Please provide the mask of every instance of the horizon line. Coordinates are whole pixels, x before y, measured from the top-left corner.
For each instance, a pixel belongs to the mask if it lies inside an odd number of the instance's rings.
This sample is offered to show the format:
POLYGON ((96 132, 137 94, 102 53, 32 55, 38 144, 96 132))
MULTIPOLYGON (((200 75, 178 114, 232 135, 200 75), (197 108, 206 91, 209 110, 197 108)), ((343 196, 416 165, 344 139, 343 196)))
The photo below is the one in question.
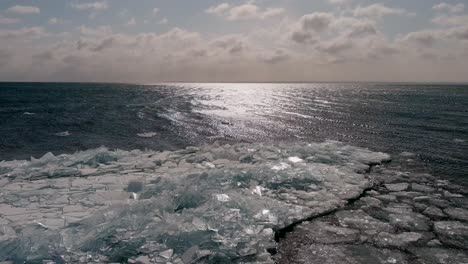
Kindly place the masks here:
POLYGON ((109 81, 1 81, 0 79, 0 83, 72 83, 76 84, 80 83, 85 84, 118 84, 141 85, 147 85, 170 84, 187 84, 191 83, 198 84, 196 83, 211 84, 276 84, 298 84, 327 83, 340 83, 344 84, 348 83, 379 84, 468 84, 468 81, 233 81, 170 81, 148 82, 131 82, 109 81))

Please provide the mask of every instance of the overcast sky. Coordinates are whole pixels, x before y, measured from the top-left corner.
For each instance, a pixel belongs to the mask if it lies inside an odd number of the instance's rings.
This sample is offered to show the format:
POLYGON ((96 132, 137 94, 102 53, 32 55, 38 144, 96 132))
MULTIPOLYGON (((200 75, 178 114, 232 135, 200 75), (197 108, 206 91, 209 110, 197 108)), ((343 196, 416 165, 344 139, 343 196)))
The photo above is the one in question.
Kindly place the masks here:
POLYGON ((217 82, 254 81, 417 81, 468 82, 468 7, 463 4, 466 0, 440 2, 436 0, 263 0, 252 1, 234 0, 223 1, 203 0, 125 0, 89 1, 39 0, 20 1, 1 0, 0 5, 0 81, 98 81, 147 83, 169 81, 217 82))

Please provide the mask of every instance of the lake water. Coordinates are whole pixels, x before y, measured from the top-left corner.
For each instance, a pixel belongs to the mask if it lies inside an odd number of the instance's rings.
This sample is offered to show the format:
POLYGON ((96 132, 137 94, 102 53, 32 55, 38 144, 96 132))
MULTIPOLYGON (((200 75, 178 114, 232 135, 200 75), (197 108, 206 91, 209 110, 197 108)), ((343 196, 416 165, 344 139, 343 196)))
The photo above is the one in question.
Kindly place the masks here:
POLYGON ((39 157, 50 151, 55 154, 70 153, 102 146, 127 150, 136 149, 173 150, 192 145, 200 145, 217 141, 223 143, 294 142, 298 141, 319 142, 329 139, 396 155, 405 152, 415 153, 417 158, 432 174, 458 180, 466 181, 468 173, 468 85, 428 84, 350 83, 296 83, 292 84, 242 83, 229 84, 177 83, 147 85, 125 84, 55 83, 0 83, 0 160, 28 159, 32 156, 39 157))

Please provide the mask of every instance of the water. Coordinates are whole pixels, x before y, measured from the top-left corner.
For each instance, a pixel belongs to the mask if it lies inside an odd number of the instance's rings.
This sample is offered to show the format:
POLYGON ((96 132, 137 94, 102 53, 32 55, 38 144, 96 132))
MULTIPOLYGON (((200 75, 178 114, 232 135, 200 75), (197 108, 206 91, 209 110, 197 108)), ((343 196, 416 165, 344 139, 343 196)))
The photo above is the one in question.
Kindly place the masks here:
MULTIPOLYGON (((274 261, 269 253, 276 248, 275 233, 298 222, 340 209, 350 200, 356 199, 372 185, 370 176, 362 174, 373 165, 388 161, 391 153, 396 159, 393 166, 376 167, 372 172, 376 179, 435 179, 416 171, 421 163, 433 174, 459 181, 467 181, 468 90, 466 85, 360 84, 159 84, 155 85, 52 83, 2 83, 0 87, 0 161, 0 181, 0 261, 13 261, 17 263, 41 263, 45 261, 90 263, 135 262, 153 259, 160 263, 243 263, 270 264, 274 261)), ((431 197, 441 198, 441 191, 431 197)), ((445 191, 442 195, 458 195, 445 191)))
POLYGON ((27 159, 31 156, 39 157, 50 151, 55 154, 68 153, 103 146, 128 150, 135 149, 172 150, 191 145, 200 145, 217 141, 230 143, 247 142, 283 142, 336 140, 396 155, 404 151, 418 154, 417 158, 435 175, 466 181, 468 172, 468 85, 416 84, 313 83, 301 84, 203 84, 189 83, 144 85, 122 84, 46 83, 0 83, 0 160, 27 159))

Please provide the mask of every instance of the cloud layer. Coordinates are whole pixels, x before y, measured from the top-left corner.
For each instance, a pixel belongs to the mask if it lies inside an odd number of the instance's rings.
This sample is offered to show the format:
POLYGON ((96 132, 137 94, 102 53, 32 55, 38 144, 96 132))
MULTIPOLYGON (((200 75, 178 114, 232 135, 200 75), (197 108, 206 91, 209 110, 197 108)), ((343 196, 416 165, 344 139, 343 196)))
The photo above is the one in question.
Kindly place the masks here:
MULTIPOLYGON (((464 12, 464 5, 442 3, 428 7, 434 11, 434 15, 422 30, 393 34, 386 33, 385 27, 390 19, 412 18, 415 14, 403 8, 380 3, 364 5, 357 0, 328 0, 329 4, 340 8, 324 12, 309 12, 302 14, 295 14, 284 7, 266 5, 262 2, 248 2, 239 4, 223 3, 201 9, 199 14, 228 25, 243 24, 242 31, 237 30, 214 34, 175 26, 159 33, 150 32, 124 31, 108 26, 76 26, 73 30, 65 32, 52 31, 47 27, 64 23, 63 19, 50 17, 43 26, 24 26, 12 28, 0 28, 0 58, 0 80, 156 82, 161 81, 468 81, 468 16, 464 12)), ((5 16, 0 16, 0 24, 11 26, 20 23, 19 15, 39 13, 40 7, 14 6, 5 10, 5 16)), ((70 6, 78 11, 87 10, 94 12, 112 9, 112 2, 99 1, 74 3, 70 6)), ((152 7, 149 11, 157 24, 167 24, 163 8, 152 7)), ((133 30, 148 21, 126 15, 122 23, 133 30)))

